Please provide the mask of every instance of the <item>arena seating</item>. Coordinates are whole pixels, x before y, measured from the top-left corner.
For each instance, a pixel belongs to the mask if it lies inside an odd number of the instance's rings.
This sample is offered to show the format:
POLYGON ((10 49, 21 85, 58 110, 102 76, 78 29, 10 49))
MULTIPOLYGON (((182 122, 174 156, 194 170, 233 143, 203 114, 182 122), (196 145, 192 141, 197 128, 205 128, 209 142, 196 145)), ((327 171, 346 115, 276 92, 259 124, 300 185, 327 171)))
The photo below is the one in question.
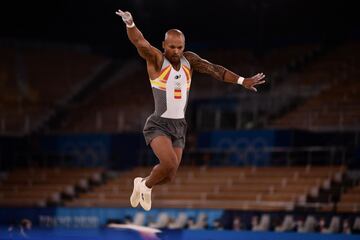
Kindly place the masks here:
POLYGON ((68 169, 64 168, 34 168, 30 169, 19 169, 9 172, 5 175, 4 179, 0 184, 0 206, 5 207, 11 207, 42 206, 46 206, 50 204, 61 204, 63 194, 69 197, 74 197, 78 189, 86 189, 90 186, 90 181, 98 182, 101 180, 103 171, 102 169, 96 169, 72 168, 68 169))
MULTIPOLYGON (((20 91, 20 87, 12 81, 1 81, 6 87, 4 97, 9 96, 6 101, 0 101, 0 107, 2 113, 0 117, 0 125, 3 132, 26 132, 35 127, 44 116, 56 108, 56 103, 76 88, 77 84, 88 78, 103 64, 108 61, 101 57, 69 50, 57 49, 34 49, 30 48, 17 52, 22 64, 16 64, 15 49, 2 49, 4 56, 9 55, 11 58, 1 60, 2 78, 19 78, 16 73, 9 70, 18 68, 18 72, 22 72, 26 87, 26 93, 20 91), (9 103, 9 97, 12 99, 9 103)), ((124 77, 118 76, 110 83, 105 85, 90 98, 71 106, 70 114, 61 121, 61 126, 51 130, 57 132, 118 132, 138 130, 142 128, 145 119, 153 110, 151 87, 143 87, 149 85, 145 69, 142 65, 142 69, 135 68, 132 74, 124 77)), ((293 64, 300 59, 304 58, 318 49, 318 45, 291 45, 272 49, 258 56, 246 49, 216 49, 199 54, 213 62, 223 65, 236 72, 240 72, 245 76, 264 71, 271 79, 271 74, 276 71, 280 72, 288 66, 293 64)), ((232 85, 221 83, 201 74, 195 74, 196 81, 192 81, 192 96, 199 98, 220 96, 236 90, 232 85)))
POLYGON ((360 84, 354 81, 349 83, 344 84, 342 83, 334 86, 324 91, 316 97, 312 98, 305 103, 289 113, 275 121, 272 126, 276 128, 292 128, 312 130, 324 130, 341 129, 348 130, 356 128, 358 126, 360 119, 360 112, 358 107, 360 104, 360 98, 358 94, 360 88, 360 84))
POLYGON ((360 48, 360 44, 356 43, 349 43, 335 50, 329 54, 323 57, 313 64, 309 65, 304 71, 298 74, 296 81, 300 88, 305 85, 313 86, 315 88, 319 87, 323 89, 318 95, 311 97, 294 109, 274 121, 269 127, 276 128, 290 128, 312 130, 350 130, 358 127, 360 120, 360 112, 358 107, 360 104, 360 98, 358 93, 360 88, 358 81, 360 74, 359 70, 360 48))
POLYGON ((136 70, 129 75, 130 76, 119 77, 102 88, 89 100, 85 101, 74 107, 70 113, 68 118, 64 120, 64 125, 57 131, 68 132, 120 132, 135 129, 139 129, 140 125, 146 118, 140 114, 143 112, 150 114, 153 109, 151 104, 153 100, 149 81, 148 83, 146 72, 140 70, 136 70))
POLYGON ((343 193, 341 197, 340 202, 337 203, 337 211, 340 212, 359 212, 360 210, 360 185, 358 185, 354 187, 349 189, 344 193, 343 193))
POLYGON ((53 110, 62 99, 75 90, 83 82, 89 78, 104 64, 108 61, 106 58, 75 50, 58 48, 60 47, 48 48, 26 47, 18 49, 10 48, 0 48, 0 131, 3 133, 21 134, 30 130, 37 126, 38 122, 52 110, 53 110))
MULTIPOLYGON (((148 115, 153 111, 153 97, 145 68, 142 64, 140 69, 134 69, 133 73, 129 76, 120 76, 110 83, 106 85, 93 96, 89 99, 75 106, 68 118, 64 120, 63 126, 57 131, 76 132, 116 132, 131 131, 142 129, 143 123, 148 115)), ((296 45, 275 49, 261 56, 256 56, 250 51, 246 49, 215 49, 211 51, 207 51, 203 54, 199 53, 201 56, 210 61, 225 66, 235 72, 241 72, 244 76, 248 76, 257 72, 265 72, 269 74, 274 71, 280 70, 288 65, 314 51, 318 47, 314 45, 296 45)), ((214 97, 223 95, 227 92, 233 92, 236 88, 230 84, 225 84, 209 78, 209 76, 196 73, 192 82, 192 94, 193 98, 214 97)))
MULTIPOLYGON (((346 168, 340 167, 313 167, 309 168, 301 167, 291 167, 287 168, 275 167, 253 168, 230 168, 226 167, 214 168, 205 168, 183 167, 179 172, 174 183, 167 185, 156 187, 153 192, 154 203, 154 207, 201 208, 206 208, 223 209, 225 205, 227 209, 258 210, 288 210, 292 209, 299 203, 304 202, 307 194, 309 194, 312 188, 319 188, 326 179, 332 179, 339 172, 344 172, 346 168)), ((124 207, 128 206, 129 197, 132 190, 132 181, 135 176, 144 176, 151 170, 146 168, 138 168, 131 171, 120 173, 119 176, 96 188, 89 192, 80 194, 79 198, 74 199, 65 203, 66 206, 109 206, 124 207)))

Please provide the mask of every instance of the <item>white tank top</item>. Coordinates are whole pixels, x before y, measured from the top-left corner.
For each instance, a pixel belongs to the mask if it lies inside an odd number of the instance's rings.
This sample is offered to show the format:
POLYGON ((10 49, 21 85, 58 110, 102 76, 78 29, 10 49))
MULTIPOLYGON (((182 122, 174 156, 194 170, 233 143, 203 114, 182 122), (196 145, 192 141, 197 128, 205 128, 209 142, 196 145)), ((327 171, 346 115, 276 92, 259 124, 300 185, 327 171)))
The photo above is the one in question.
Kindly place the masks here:
POLYGON ((190 89, 191 81, 191 69, 189 63, 183 55, 180 60, 181 64, 179 71, 176 71, 165 57, 162 65, 161 72, 158 78, 154 79, 155 80, 150 79, 151 84, 154 98, 155 106, 155 115, 165 118, 176 119, 181 119, 185 117, 185 113, 190 89))

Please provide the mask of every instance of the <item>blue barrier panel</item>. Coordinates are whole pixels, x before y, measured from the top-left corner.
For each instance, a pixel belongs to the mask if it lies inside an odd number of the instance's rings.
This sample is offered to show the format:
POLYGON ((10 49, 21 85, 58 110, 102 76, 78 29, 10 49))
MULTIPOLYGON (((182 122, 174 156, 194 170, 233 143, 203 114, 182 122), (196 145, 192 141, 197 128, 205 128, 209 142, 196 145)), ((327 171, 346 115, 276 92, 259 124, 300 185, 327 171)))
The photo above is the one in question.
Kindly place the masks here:
POLYGON ((42 153, 50 155, 63 156, 60 160, 64 163, 72 166, 76 165, 85 167, 102 166, 106 166, 115 169, 124 169, 132 167, 138 163, 140 148, 146 146, 144 139, 141 133, 125 133, 121 134, 75 134, 53 135, 49 135, 41 137, 41 149, 42 153))
POLYGON ((274 131, 214 131, 209 133, 209 132, 200 134, 198 141, 199 148, 208 148, 228 150, 237 150, 240 152, 237 154, 232 154, 229 160, 229 164, 240 165, 245 165, 250 163, 253 165, 262 166, 266 166, 269 164, 270 154, 267 152, 261 150, 261 149, 274 146, 274 140, 275 136, 274 131))
POLYGON ((33 225, 37 226, 40 225, 40 220, 42 216, 54 217, 56 212, 54 208, 0 208, 0 225, 3 225, 8 226, 12 224, 16 224, 20 222, 20 220, 26 218, 32 221, 33 225))
POLYGON ((66 160, 69 165, 74 166, 74 165, 86 167, 102 166, 106 165, 108 160, 110 156, 110 143, 111 139, 109 134, 69 134, 65 135, 50 135, 44 136, 41 140, 41 147, 43 152, 49 154, 55 154, 61 156, 66 156, 66 160))
POLYGON ((354 239, 360 240, 359 235, 332 234, 306 233, 286 233, 264 232, 251 232, 219 231, 215 231, 199 230, 195 231, 187 230, 183 232, 182 240, 234 240, 238 239, 251 240, 304 240, 356 240, 354 239))
POLYGON ((0 240, 15 240, 20 239, 43 240, 105 240, 117 240, 121 239, 132 240, 142 240, 144 239, 139 233, 132 230, 103 229, 65 229, 58 228, 52 229, 33 229, 29 231, 24 232, 17 229, 10 231, 8 229, 0 228, 0 240))
POLYGON ((125 229, 107 229, 103 228, 93 229, 63 229, 59 228, 53 229, 34 229, 24 233, 17 231, 13 231, 9 232, 7 228, 0 228, 0 240, 21 239, 44 240, 117 240, 121 239, 132 240, 235 240, 239 239, 244 240, 270 240, 274 239, 279 240, 356 240, 360 239, 360 235, 332 234, 306 233, 286 233, 264 232, 247 232, 225 231, 199 230, 165 230, 155 235, 144 234, 137 231, 125 229))
POLYGON ((150 222, 156 221, 160 212, 166 212, 171 218, 175 219, 180 212, 185 212, 189 218, 193 218, 196 219, 199 213, 203 212, 207 214, 208 218, 208 225, 210 226, 214 219, 220 218, 223 214, 223 210, 201 209, 153 209, 149 212, 145 211, 140 208, 71 208, 62 208, 0 208, 0 225, 6 226, 19 223, 21 219, 26 218, 32 221, 33 225, 45 228, 61 227, 62 228, 97 228, 105 225, 108 220, 116 220, 121 221, 128 217, 133 218, 137 212, 143 212, 145 215, 145 226, 150 222))
POLYGON ((126 169, 138 164, 141 156, 140 157, 141 152, 140 149, 146 147, 146 144, 142 133, 124 133, 118 134, 111 135, 111 149, 110 162, 107 166, 113 169, 126 169))
POLYGON ((116 220, 123 220, 127 216, 133 218, 137 212, 143 212, 145 215, 145 226, 150 222, 155 222, 160 212, 166 212, 170 217, 174 219, 178 216, 179 212, 185 212, 189 218, 193 218, 196 219, 197 215, 201 212, 207 213, 208 219, 208 224, 211 225, 215 218, 219 218, 223 215, 223 210, 190 209, 153 209, 148 212, 143 210, 139 208, 57 208, 53 219, 49 219, 49 223, 45 217, 44 222, 40 222, 40 226, 46 226, 51 227, 51 224, 56 224, 52 226, 66 227, 75 228, 92 228, 102 226, 106 224, 109 219, 116 220))

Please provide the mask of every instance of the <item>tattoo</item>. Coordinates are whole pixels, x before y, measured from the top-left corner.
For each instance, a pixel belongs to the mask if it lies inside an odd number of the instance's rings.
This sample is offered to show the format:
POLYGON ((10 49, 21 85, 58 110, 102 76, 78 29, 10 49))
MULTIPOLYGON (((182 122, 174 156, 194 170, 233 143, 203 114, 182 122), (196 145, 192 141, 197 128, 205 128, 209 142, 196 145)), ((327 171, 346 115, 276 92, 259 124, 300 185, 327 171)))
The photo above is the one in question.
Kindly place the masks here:
POLYGON ((142 45, 136 46, 137 48, 137 50, 140 56, 141 56, 145 59, 148 59, 152 57, 153 56, 153 52, 151 48, 150 44, 148 45, 142 45))
POLYGON ((218 80, 225 81, 225 74, 230 71, 225 68, 219 65, 215 64, 212 63, 204 59, 203 59, 196 54, 192 52, 185 52, 184 55, 191 65, 192 68, 196 71, 202 73, 208 74, 214 78, 218 80))
POLYGON ((156 60, 156 55, 161 55, 161 52, 155 48, 145 39, 143 35, 137 27, 133 27, 135 28, 127 28, 127 32, 129 39, 137 49, 138 52, 141 57, 148 61, 154 61, 155 58, 156 60))
POLYGON ((222 80, 226 79, 225 78, 226 68, 225 71, 224 71, 222 76, 222 80))

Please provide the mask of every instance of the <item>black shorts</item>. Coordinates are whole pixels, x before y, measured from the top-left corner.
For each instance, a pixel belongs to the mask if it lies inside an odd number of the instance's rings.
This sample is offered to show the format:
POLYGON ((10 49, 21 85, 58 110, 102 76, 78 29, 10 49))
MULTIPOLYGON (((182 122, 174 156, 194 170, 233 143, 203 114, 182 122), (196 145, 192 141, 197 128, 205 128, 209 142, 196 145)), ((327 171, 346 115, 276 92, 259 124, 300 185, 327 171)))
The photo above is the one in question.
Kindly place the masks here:
POLYGON ((147 119, 143 131, 143 132, 147 146, 154 138, 158 136, 166 136, 170 138, 172 142, 173 147, 185 148, 185 139, 187 127, 186 119, 175 119, 163 118, 159 116, 151 115, 147 119))

